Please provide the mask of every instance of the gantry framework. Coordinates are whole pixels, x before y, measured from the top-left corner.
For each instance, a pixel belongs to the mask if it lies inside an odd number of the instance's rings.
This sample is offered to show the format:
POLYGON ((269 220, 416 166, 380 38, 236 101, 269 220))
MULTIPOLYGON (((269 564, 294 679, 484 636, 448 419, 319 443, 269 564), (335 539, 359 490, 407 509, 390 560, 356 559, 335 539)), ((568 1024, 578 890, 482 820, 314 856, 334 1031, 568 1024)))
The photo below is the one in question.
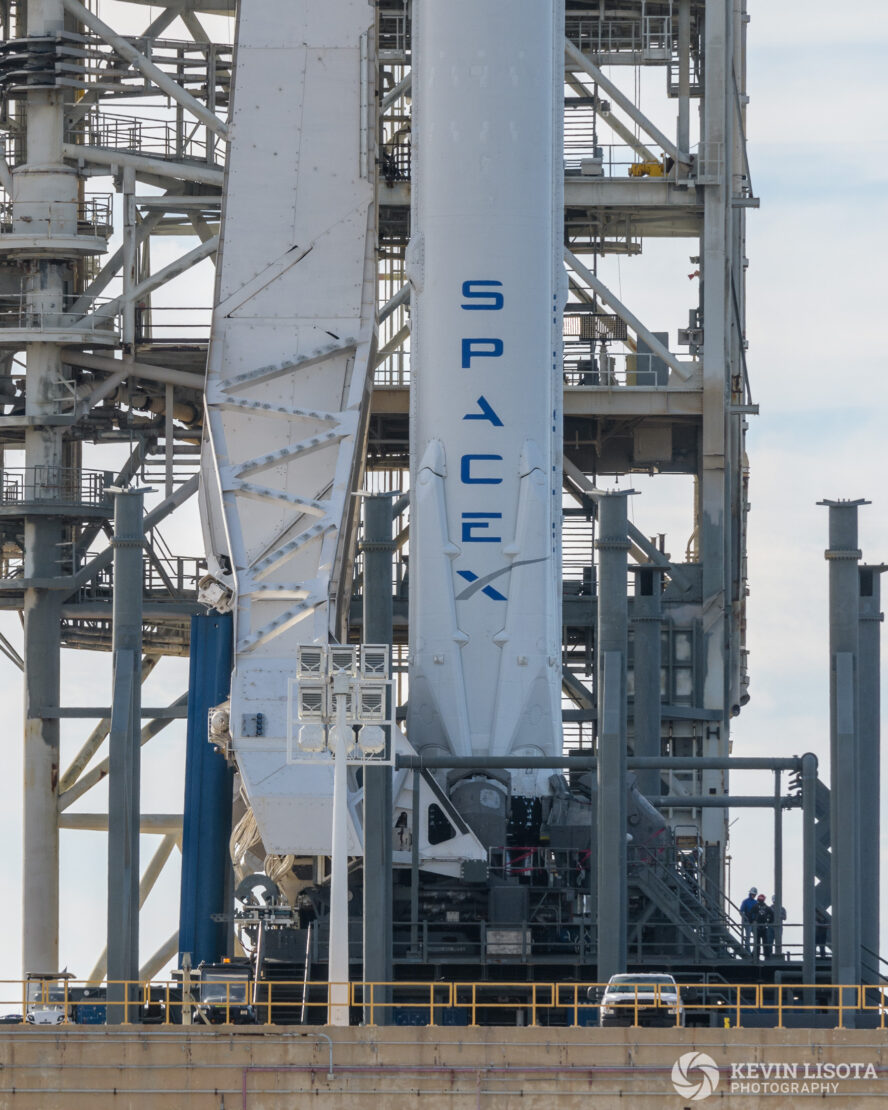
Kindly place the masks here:
MULTIPOLYGON (((145 516, 144 677, 163 654, 185 655, 202 561, 170 553, 158 527, 196 492, 211 286, 195 267, 217 255, 234 57, 218 15, 234 15, 233 5, 189 1, 163 7, 99 0, 9 0, 1 5, 5 44, 0 59, 4 153, 0 176, 6 194, 0 226, 3 371, 3 607, 23 613, 25 703, 25 971, 54 969, 58 962, 58 841, 69 806, 105 775, 99 749, 111 728, 110 714, 96 706, 99 721, 70 767, 59 766, 60 729, 73 715, 58 677, 61 647, 110 650, 111 487, 143 482, 158 488, 145 516), (168 284, 191 271, 190 296, 165 296, 168 284), (169 240, 180 252, 168 263, 151 260, 169 240)), ((746 471, 743 436, 752 406, 745 360, 745 210, 755 203, 745 149, 745 5, 719 0, 603 0, 602 4, 568 1, 565 33, 565 257, 571 292, 565 315, 565 722, 570 746, 595 746, 596 507, 590 492, 633 474, 683 474, 694 481, 693 533, 664 545, 631 528, 631 557, 664 575, 661 650, 665 685, 655 729, 664 755, 726 757, 730 722, 747 698, 744 640, 746 471), (644 263, 646 242, 683 239, 694 271, 686 319, 649 322, 612 279, 615 258, 644 263), (638 105, 653 74, 659 94, 638 105)), ((374 390, 366 417, 366 481, 370 487, 403 489, 408 465, 409 303, 403 259, 410 232, 410 7, 387 0, 366 11, 376 108, 373 167, 378 264, 374 390)), ((711 894, 721 890, 727 835, 724 811, 673 807, 672 823, 687 827, 704 857, 711 894)), ((726 771, 668 775, 669 796, 727 792, 726 771)), ((172 815, 143 815, 142 827, 166 834, 147 880, 170 852, 179 827, 172 815)), ((143 741, 185 710, 180 702, 148 716, 143 741)), ((659 532, 653 491, 642 513, 648 532, 659 532)), ((351 589, 348 560, 339 562, 340 604, 351 589)), ((400 550, 409 552, 409 509, 399 517, 400 550)), ((103 827, 102 815, 79 815, 80 827, 103 827)), ((396 572, 400 595, 405 577, 403 560, 396 572)))

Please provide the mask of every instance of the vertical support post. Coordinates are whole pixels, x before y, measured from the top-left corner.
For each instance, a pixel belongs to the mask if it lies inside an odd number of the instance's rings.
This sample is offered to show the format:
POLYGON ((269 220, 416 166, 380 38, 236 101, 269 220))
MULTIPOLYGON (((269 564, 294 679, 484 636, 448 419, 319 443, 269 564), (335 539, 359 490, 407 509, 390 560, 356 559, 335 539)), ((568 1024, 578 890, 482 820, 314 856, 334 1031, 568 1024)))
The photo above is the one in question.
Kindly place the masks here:
POLYGON ((778 769, 774 771, 774 795, 775 799, 774 814, 774 890, 772 904, 774 912, 774 943, 773 952, 775 956, 780 956, 782 952, 783 868, 783 808, 781 802, 782 789, 781 784, 781 773, 778 769))
POLYGON ((174 489, 175 438, 174 415, 174 387, 168 382, 165 387, 164 417, 165 467, 165 498, 171 497, 174 489))
MULTIPOLYGON (((702 706, 720 715, 704 732, 701 755, 721 757, 728 756, 731 671, 730 653, 734 635, 735 612, 731 596, 731 514, 739 509, 731 502, 730 457, 730 432, 735 418, 727 418, 725 409, 732 376, 731 271, 738 244, 732 234, 731 205, 732 167, 731 125, 734 116, 731 100, 732 0, 708 0, 705 13, 705 67, 701 125, 700 158, 709 165, 703 189, 704 208, 701 244, 703 329, 703 387, 701 448, 698 493, 699 554, 702 565, 702 706)), ((728 810, 704 809, 699 817, 703 843, 719 845, 721 876, 727 831, 728 810)), ((729 792, 727 771, 703 771, 701 778, 702 791, 729 792)))
MULTIPOLYGON (((634 659, 633 728, 634 756, 659 757, 661 753, 661 636, 662 614, 661 610, 662 568, 649 564, 631 568, 636 574, 636 586, 632 612, 634 659)), ((653 768, 636 771, 638 789, 646 797, 655 797, 661 793, 662 772, 653 768)))
POLYGON ((803 824, 803 904, 802 909, 803 931, 803 983, 812 985, 816 980, 816 897, 815 892, 816 870, 816 813, 817 757, 811 753, 806 753, 801 760, 803 824))
MULTIPOLYGON (((58 969, 59 879, 58 793, 60 728, 58 719, 41 717, 41 707, 60 704, 60 650, 59 595, 42 587, 27 587, 24 595, 23 876, 23 972, 52 973, 58 969)), ((49 257, 21 263, 24 320, 34 333, 26 346, 25 414, 29 421, 24 433, 26 484, 33 486, 37 474, 45 485, 44 499, 55 486, 55 496, 62 500, 63 430, 42 418, 58 414, 59 383, 62 377, 61 346, 43 340, 44 325, 57 321, 64 310, 68 261, 49 257)), ((27 164, 12 171, 13 224, 30 233, 76 231, 77 172, 64 164, 62 150, 64 127, 64 93, 63 89, 28 88, 22 108, 27 164)), ((27 513, 24 522, 24 576, 27 581, 59 576, 61 545, 66 537, 61 518, 27 513)), ((16 9, 30 36, 51 35, 65 28, 62 0, 24 0, 16 9)))
MULTIPOLYGON (((24 599, 24 660, 23 830, 23 974, 58 971, 59 895, 58 793, 60 730, 58 718, 42 718, 40 706, 58 704, 60 693, 60 630, 57 597, 49 590, 27 588, 24 599)), ((25 577, 57 575, 58 548, 50 545, 59 537, 51 519, 25 521, 25 577)))
POLYGON ((227 927, 213 920, 212 915, 225 912, 227 879, 230 871, 228 848, 231 830, 233 775, 222 754, 213 748, 207 740, 208 713, 226 699, 230 690, 233 632, 232 615, 214 613, 191 617, 190 655, 179 933, 179 966, 185 953, 191 953, 194 964, 217 961, 226 949, 227 927))
MULTIPOLYGON (((688 151, 690 147, 690 0, 678 0, 678 110, 677 145, 680 151, 688 151)), ((682 166, 677 169, 682 173, 682 166)))
MULTIPOLYGON (((364 771, 363 979, 368 983, 389 983, 392 978, 392 767, 366 765, 364 771)), ((393 626, 392 559, 395 546, 392 540, 392 497, 384 494, 364 498, 363 583, 363 638, 365 643, 391 644, 393 626)), ((388 1004, 390 991, 377 989, 372 1005, 367 997, 364 1009, 365 1024, 389 1025, 390 1011, 388 1004)))
MULTIPOLYGON (((865 501, 826 501, 818 503, 829 507, 829 547, 825 553, 829 566, 830 735, 831 777, 830 783, 832 855, 832 974, 834 984, 857 985, 861 977, 860 880, 860 814, 859 810, 860 764, 858 720, 859 588, 858 508, 865 501)), ((848 1009, 848 1021, 853 1024, 855 995, 849 990, 844 1004, 848 1009)))
POLYGON ((627 860, 626 768, 627 752, 626 662, 628 637, 627 559, 629 548, 627 510, 627 496, 633 491, 614 491, 598 495, 599 538, 596 542, 599 558, 598 629, 596 670, 598 707, 598 903, 597 908, 598 980, 603 981, 626 968, 627 946, 627 860))
POLYGON ((880 749, 880 630, 883 616, 880 610, 880 576, 886 566, 859 566, 859 727, 860 783, 859 802, 861 850, 860 858, 862 982, 875 983, 879 981, 880 901, 880 778, 881 772, 880 749))
POLYGON ((128 295, 138 282, 138 244, 136 220, 135 187, 135 170, 131 167, 125 167, 122 171, 123 237, 123 262, 121 271, 123 300, 121 318, 121 337, 124 349, 132 356, 135 340, 135 328, 136 304, 128 295))
POLYGON ((329 927, 328 982, 328 1025, 349 1026, 349 932, 348 909, 348 860, 347 753, 350 741, 350 730, 346 720, 348 680, 342 676, 334 676, 333 692, 335 707, 335 723, 330 730, 330 739, 334 760, 334 778, 329 927))
POLYGON ((107 931, 108 1024, 117 1024, 128 1020, 125 1003, 131 994, 119 981, 139 978, 139 919, 140 747, 143 562, 143 492, 139 490, 117 490, 114 495, 113 571, 114 575, 112 644, 113 681, 109 751, 108 898, 107 931))
POLYGON ((418 932, 419 902, 420 818, 420 799, 421 771, 414 769, 412 773, 412 827, 411 850, 411 897, 410 901, 411 909, 411 957, 415 959, 419 957, 419 937, 418 932))

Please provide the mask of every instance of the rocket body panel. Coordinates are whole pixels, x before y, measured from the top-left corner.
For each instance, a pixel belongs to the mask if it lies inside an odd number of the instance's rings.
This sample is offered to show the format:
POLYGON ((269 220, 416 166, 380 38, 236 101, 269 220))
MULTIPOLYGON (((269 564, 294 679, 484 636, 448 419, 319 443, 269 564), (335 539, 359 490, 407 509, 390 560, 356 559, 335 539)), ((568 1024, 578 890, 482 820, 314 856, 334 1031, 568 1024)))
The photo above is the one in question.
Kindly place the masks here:
POLYGON ((563 7, 533 0, 416 0, 414 15, 414 123, 413 235, 408 256, 408 275, 413 285, 411 432, 414 464, 411 524, 411 683, 409 735, 416 748, 446 744, 456 754, 560 753, 560 697, 561 648, 560 581, 562 214, 561 136, 563 7), (428 484, 440 486, 434 498, 427 495, 428 484), (426 465, 431 450, 437 470, 426 465))

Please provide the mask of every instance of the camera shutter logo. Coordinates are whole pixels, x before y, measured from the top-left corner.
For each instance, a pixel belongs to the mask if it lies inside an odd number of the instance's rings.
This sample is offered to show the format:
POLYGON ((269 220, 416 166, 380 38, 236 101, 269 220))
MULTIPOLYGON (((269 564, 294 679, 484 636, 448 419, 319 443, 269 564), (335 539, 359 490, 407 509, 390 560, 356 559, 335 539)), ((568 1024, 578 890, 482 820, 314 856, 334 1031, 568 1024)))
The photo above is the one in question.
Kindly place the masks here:
POLYGON ((713 1058, 703 1052, 690 1052, 681 1056, 674 1065, 672 1071, 672 1081, 677 1094, 692 1101, 704 1100, 714 1093, 719 1083, 719 1069, 713 1058))

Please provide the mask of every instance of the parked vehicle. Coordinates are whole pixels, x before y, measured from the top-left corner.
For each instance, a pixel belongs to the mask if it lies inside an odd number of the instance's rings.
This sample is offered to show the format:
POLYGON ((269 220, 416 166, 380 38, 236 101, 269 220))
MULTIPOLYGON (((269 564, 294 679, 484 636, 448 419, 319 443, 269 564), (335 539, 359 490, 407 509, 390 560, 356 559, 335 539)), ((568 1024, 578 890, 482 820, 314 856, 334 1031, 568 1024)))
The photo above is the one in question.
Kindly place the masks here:
POLYGON ((194 1019, 211 1024, 253 1024, 256 1020, 255 1009, 248 1002, 251 973, 248 964, 222 963, 224 964, 202 965, 198 970, 196 980, 199 1002, 194 1012, 194 1019))
POLYGON ((59 984, 54 981, 47 982, 35 977, 27 983, 27 1002, 25 1020, 30 1025, 58 1025, 66 1022, 66 992, 64 984, 59 984))
POLYGON ((613 975, 610 979, 601 998, 599 1014, 601 1026, 629 1026, 637 1024, 651 1026, 683 1026, 685 1022, 685 1013, 674 976, 662 973, 650 974, 633 973, 613 975))

